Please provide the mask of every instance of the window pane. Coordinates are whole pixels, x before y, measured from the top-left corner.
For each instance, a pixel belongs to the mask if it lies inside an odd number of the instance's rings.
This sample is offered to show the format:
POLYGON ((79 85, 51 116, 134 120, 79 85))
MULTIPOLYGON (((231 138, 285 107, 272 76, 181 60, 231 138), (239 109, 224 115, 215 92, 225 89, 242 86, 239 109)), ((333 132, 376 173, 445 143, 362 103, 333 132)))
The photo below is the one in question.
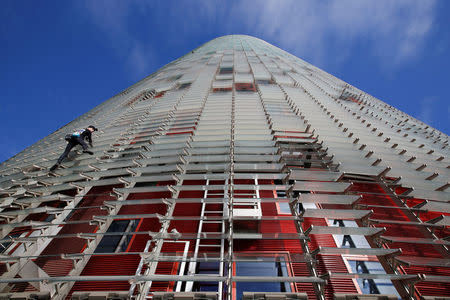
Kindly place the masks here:
MULTIPOLYGON (((100 243, 96 249, 95 253, 114 253, 122 237, 122 235, 107 235, 102 238, 102 239, 100 243)), ((126 229, 130 221, 128 220, 114 220, 109 227, 107 232, 124 232, 126 229)))
MULTIPOLYGON (((365 294, 373 294, 396 295, 400 298, 395 288, 390 280, 386 279, 368 279, 357 278, 357 281, 362 293, 365 294)), ((347 260, 351 268, 353 273, 379 274, 386 274, 383 268, 379 262, 369 261, 365 261, 347 260)))
MULTIPOLYGON (((285 262, 236 262, 236 275, 239 276, 288 276, 288 274, 285 262)), ((288 283, 281 282, 236 282, 236 295, 237 299, 241 299, 244 292, 289 292, 290 288, 288 283)))

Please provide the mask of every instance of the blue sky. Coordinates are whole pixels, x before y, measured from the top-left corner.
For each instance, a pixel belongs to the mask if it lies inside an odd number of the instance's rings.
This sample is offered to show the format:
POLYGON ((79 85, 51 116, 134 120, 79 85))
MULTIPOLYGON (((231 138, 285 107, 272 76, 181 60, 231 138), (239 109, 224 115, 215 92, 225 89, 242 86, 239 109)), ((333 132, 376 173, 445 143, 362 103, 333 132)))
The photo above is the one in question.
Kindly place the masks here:
POLYGON ((213 38, 228 34, 246 34, 258 37, 311 63, 448 134, 450 130, 450 101, 449 97, 450 71, 450 1, 356 0, 302 1, 298 0, 270 1, 83 1, 39 1, 3 0, 0 12, 0 125, 3 130, 0 142, 0 161, 5 160, 64 125, 83 113, 173 60, 213 38))

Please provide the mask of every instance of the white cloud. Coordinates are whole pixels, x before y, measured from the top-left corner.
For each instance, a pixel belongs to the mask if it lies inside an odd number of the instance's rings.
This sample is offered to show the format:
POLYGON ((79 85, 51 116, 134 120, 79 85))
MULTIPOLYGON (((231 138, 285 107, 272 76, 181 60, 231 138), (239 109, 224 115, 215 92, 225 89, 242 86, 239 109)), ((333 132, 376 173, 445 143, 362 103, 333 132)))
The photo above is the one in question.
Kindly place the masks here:
POLYGON ((420 104, 420 112, 419 117, 418 119, 427 124, 432 124, 434 118, 433 117, 433 112, 434 102, 437 100, 433 97, 428 97, 424 99, 423 99, 420 104))
POLYGON ((419 101, 417 107, 414 107, 416 111, 415 112, 416 117, 423 122, 431 126, 438 128, 442 128, 446 134, 448 134, 448 124, 450 123, 450 106, 444 98, 440 98, 435 96, 428 96, 419 101), (446 127, 447 128, 447 132, 445 132, 446 127))
POLYGON ((135 43, 129 54, 127 61, 129 66, 133 70, 139 74, 144 74, 145 71, 148 71, 147 66, 148 68, 149 63, 148 52, 144 51, 140 44, 135 43))
POLYGON ((150 43, 136 38, 136 33, 131 30, 130 21, 137 16, 142 18, 142 29, 150 37, 153 29, 145 23, 145 19, 150 17, 157 21, 160 33, 166 34, 171 44, 180 43, 179 39, 187 39, 211 34, 220 35, 228 33, 245 33, 262 38, 297 56, 319 65, 351 63, 351 55, 357 51, 364 51, 362 55, 378 60, 382 68, 396 67, 411 61, 420 54, 432 27, 436 12, 436 0, 380 0, 376 1, 362 0, 339 0, 317 1, 302 0, 232 1, 170 1, 164 3, 148 1, 96 1, 85 1, 85 8, 93 21, 110 39, 113 46, 121 56, 126 56, 130 66, 143 70, 143 65, 149 65, 153 51, 150 43), (129 45, 125 54, 123 49, 125 44, 129 45))
POLYGON ((310 60, 314 63, 341 60, 349 56, 356 41, 368 51, 367 55, 375 56, 384 64, 398 65, 416 57, 420 52, 431 29, 435 15, 435 1, 380 0, 376 1, 353 0, 310 1, 288 0, 282 1, 270 0, 268 1, 246 1, 238 3, 233 9, 235 15, 242 20, 249 29, 256 32, 259 36, 276 42, 282 48, 295 52, 296 55, 310 60))
POLYGON ((102 31, 117 55, 126 63, 126 67, 132 75, 133 78, 136 79, 146 75, 153 60, 153 50, 151 44, 143 40, 136 37, 136 33, 131 29, 130 22, 133 18, 134 14, 137 10, 139 2, 116 1, 100 0, 93 1, 85 0, 82 8, 87 14, 90 20, 102 31))

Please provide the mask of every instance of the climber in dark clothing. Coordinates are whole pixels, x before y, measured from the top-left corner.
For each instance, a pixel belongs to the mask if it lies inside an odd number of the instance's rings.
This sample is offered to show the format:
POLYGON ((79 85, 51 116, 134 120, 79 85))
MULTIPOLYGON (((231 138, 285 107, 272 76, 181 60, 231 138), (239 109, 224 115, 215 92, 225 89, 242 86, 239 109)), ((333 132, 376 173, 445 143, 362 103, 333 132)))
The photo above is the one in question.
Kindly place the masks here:
POLYGON ((72 148, 80 144, 83 149, 83 153, 87 153, 93 156, 94 152, 88 150, 88 146, 85 141, 86 139, 92 148, 92 136, 91 138, 92 132, 99 130, 97 128, 91 125, 85 129, 79 130, 71 134, 66 135, 65 138, 68 143, 63 154, 59 158, 56 164, 51 167, 49 171, 54 171, 62 162, 68 155, 72 148))

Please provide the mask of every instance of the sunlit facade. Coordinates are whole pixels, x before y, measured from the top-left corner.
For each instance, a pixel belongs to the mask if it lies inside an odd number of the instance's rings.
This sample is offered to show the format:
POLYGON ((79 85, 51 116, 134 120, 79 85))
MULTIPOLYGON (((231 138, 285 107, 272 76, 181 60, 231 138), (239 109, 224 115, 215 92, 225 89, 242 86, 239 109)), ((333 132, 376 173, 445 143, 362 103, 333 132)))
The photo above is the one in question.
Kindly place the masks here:
POLYGON ((0 299, 367 299, 442 299, 450 296, 449 217, 450 212, 448 136, 312 65, 264 41, 249 36, 233 35, 214 39, 166 66, 46 137, 0 165, 1 260, 0 299), (73 152, 53 174, 48 171, 65 147, 64 135, 89 125, 95 125, 93 156, 73 152))

